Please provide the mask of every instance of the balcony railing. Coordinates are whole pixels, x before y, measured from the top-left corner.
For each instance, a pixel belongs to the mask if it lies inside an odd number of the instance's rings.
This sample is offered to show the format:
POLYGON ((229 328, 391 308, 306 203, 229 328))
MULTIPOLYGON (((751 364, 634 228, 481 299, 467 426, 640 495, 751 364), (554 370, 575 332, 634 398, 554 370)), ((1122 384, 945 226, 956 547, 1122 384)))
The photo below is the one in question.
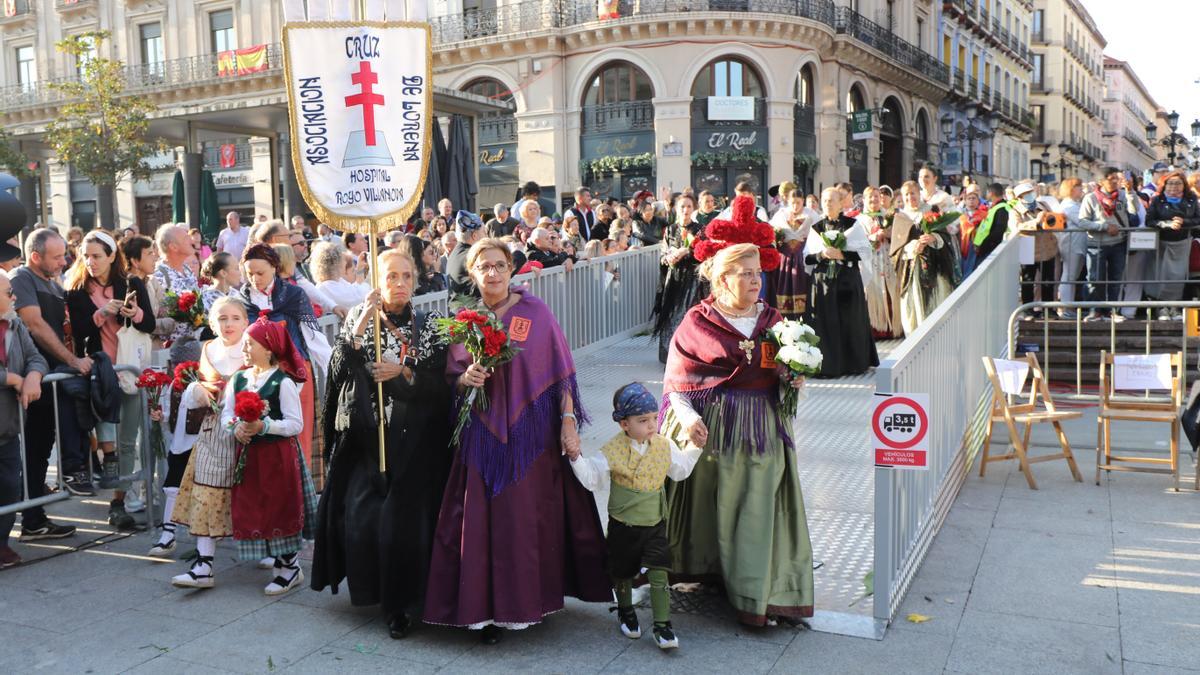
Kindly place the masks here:
POLYGON ((765 98, 754 98, 754 116, 752 120, 736 121, 708 120, 707 115, 708 109, 707 98, 694 98, 691 105, 691 118, 693 125, 698 121, 702 121, 709 126, 717 127, 728 126, 734 127, 755 125, 760 126, 766 126, 766 111, 765 98))
MULTIPOLYGON (((282 55, 280 45, 276 43, 267 45, 266 66, 263 70, 246 74, 218 74, 218 54, 214 53, 144 64, 128 65, 124 67, 125 92, 133 94, 184 88, 204 83, 239 80, 279 74, 282 70, 282 55)), ((67 99, 67 95, 51 86, 57 83, 78 81, 78 77, 45 79, 32 83, 0 88, 0 110, 10 110, 40 105, 61 103, 67 99)))
POLYGON ((582 134, 654 130, 654 107, 651 101, 642 100, 583 106, 581 113, 582 134))
POLYGON ((493 145, 517 142, 517 128, 515 118, 510 114, 503 114, 494 116, 480 117, 478 123, 479 145, 493 145))
POLYGON ((36 7, 33 0, 14 0, 11 4, 7 2, 0 4, 0 24, 22 21, 31 17, 35 12, 36 7))
POLYGON ((948 84, 949 76, 945 66, 924 51, 847 7, 835 7, 833 0, 619 0, 616 17, 600 17, 596 0, 526 0, 493 8, 467 10, 460 14, 431 18, 435 48, 443 48, 460 41, 539 30, 552 30, 598 22, 611 22, 635 17, 665 15, 676 17, 694 12, 764 13, 795 17, 817 21, 880 51, 903 66, 944 84, 948 84))
POLYGON ((953 73, 953 85, 954 89, 960 92, 965 92, 965 74, 960 68, 954 68, 953 73))
POLYGON ((815 117, 813 106, 796 104, 794 111, 794 152, 812 155, 816 155, 815 117))

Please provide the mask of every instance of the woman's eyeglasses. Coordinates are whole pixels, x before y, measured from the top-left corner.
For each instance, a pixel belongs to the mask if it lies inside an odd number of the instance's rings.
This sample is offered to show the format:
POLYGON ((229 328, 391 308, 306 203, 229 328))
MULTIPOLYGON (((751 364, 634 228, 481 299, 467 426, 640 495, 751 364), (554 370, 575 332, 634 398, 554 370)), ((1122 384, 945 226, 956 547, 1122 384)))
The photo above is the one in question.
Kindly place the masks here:
POLYGON ((484 264, 475 266, 474 270, 482 276, 487 276, 493 273, 498 274, 504 274, 509 270, 510 266, 506 263, 502 263, 498 264, 484 264))
POLYGON ((759 278, 761 274, 761 270, 744 270, 739 272, 730 272, 725 275, 728 276, 736 276, 743 281, 750 281, 754 279, 759 278))

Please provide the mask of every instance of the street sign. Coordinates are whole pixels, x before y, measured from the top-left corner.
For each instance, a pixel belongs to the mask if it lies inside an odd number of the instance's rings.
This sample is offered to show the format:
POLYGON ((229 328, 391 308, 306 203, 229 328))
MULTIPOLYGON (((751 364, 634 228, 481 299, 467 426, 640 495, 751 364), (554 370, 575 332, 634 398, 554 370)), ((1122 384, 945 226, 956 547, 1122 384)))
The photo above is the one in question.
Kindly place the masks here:
POLYGON ((928 470, 929 394, 885 394, 875 393, 875 404, 871 421, 875 466, 905 469, 928 470))
POLYGON ((872 114, 870 110, 864 110, 851 113, 851 136, 852 140, 868 140, 874 138, 874 133, 872 121, 872 114))

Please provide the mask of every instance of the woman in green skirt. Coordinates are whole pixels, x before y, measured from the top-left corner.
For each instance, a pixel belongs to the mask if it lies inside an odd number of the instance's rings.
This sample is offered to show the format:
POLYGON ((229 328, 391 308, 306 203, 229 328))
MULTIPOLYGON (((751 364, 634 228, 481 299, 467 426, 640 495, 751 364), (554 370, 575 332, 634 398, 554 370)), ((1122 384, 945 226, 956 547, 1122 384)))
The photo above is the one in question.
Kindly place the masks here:
POLYGON ((672 552, 672 571, 681 579, 722 582, 741 623, 757 626, 779 621, 794 624, 813 613, 812 552, 789 420, 779 413, 780 386, 803 387, 803 378, 793 378, 774 362, 774 345, 764 340, 769 328, 783 317, 759 300, 763 263, 777 252, 746 243, 724 247, 706 262, 701 271, 711 284, 713 294, 688 312, 673 338, 667 362, 661 432, 682 446, 687 442, 705 449, 689 480, 668 485, 668 534, 672 552))

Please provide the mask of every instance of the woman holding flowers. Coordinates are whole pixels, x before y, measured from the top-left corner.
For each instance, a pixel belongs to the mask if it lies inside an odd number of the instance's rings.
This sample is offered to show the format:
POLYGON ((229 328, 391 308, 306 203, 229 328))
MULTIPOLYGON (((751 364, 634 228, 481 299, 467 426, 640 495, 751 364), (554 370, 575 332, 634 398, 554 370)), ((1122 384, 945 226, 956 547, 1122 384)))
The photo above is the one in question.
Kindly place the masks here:
POLYGON ((804 262, 813 269, 811 296, 805 318, 820 339, 823 360, 819 377, 836 377, 861 374, 871 367, 878 365, 878 357, 872 335, 863 279, 871 277, 871 245, 860 222, 843 214, 844 196, 838 188, 830 187, 821 192, 822 218, 813 224, 806 241, 804 262))
POLYGON ((727 246, 703 263, 701 272, 712 284, 712 294, 688 312, 673 338, 666 369, 660 431, 678 445, 705 449, 690 478, 668 486, 668 536, 672 550, 672 571, 680 578, 722 583, 740 622, 759 627, 774 619, 794 623, 813 614, 812 553, 791 430, 792 421, 781 413, 781 386, 802 387, 803 377, 794 377, 775 362, 776 348, 768 330, 783 319, 778 311, 759 302, 763 253, 752 243, 727 246))
POLYGON ((496 644, 504 628, 521 629, 540 622, 544 616, 562 609, 564 595, 595 603, 612 600, 611 585, 604 567, 605 543, 594 499, 575 477, 563 452, 580 448, 579 425, 585 421, 569 345, 553 314, 543 302, 519 287, 510 287, 512 256, 504 242, 489 237, 472 245, 466 265, 483 301, 479 311, 459 312, 459 322, 504 326, 482 358, 504 349, 506 341, 519 351, 508 361, 487 369, 461 343, 450 347, 446 372, 468 414, 447 483, 435 534, 424 616, 425 622, 481 629, 484 644, 496 644), (486 407, 471 402, 486 399, 486 407))
MULTIPOLYGON (((80 243, 77 259, 66 275, 64 289, 76 356, 84 356, 103 351, 116 364, 118 345, 118 332, 127 325, 148 336, 155 330, 155 317, 145 285, 138 279, 128 275, 124 258, 115 241, 106 231, 96 229, 89 232, 80 243)), ((133 474, 136 455, 136 445, 143 414, 139 397, 125 394, 122 398, 119 431, 117 423, 101 421, 96 424, 97 441, 104 455, 101 488, 116 488, 108 512, 109 524, 122 529, 132 528, 135 521, 125 510, 124 499, 129 481, 119 481, 119 476, 133 474)))
POLYGON ((885 205, 890 199, 882 188, 868 187, 863 190, 864 208, 856 220, 866 234, 871 246, 869 273, 863 272, 864 290, 873 337, 887 339, 903 337, 899 314, 899 286, 896 271, 890 262, 889 252, 893 211, 885 205))
POLYGON ((353 605, 383 605, 391 638, 405 638, 412 624, 407 611, 423 597, 435 527, 451 459, 445 413, 451 406, 451 389, 445 378, 446 348, 437 334, 438 313, 415 310, 409 303, 418 280, 418 269, 406 246, 381 253, 378 258, 380 289, 372 290, 364 302, 351 308, 333 351, 322 422, 329 470, 319 506, 312 572, 312 589, 320 591, 329 586, 334 594, 345 579, 353 605), (386 473, 381 473, 379 463, 377 382, 383 382, 385 421, 386 473), (376 316, 379 320, 382 360, 375 361, 376 316))
POLYGON ((261 316, 246 331, 242 349, 246 368, 235 373, 225 388, 221 424, 231 430, 238 445, 231 497, 231 522, 240 560, 274 559, 273 579, 264 589, 265 595, 280 595, 301 584, 304 576, 296 558, 304 539, 311 539, 317 504, 316 492, 297 438, 305 430, 299 390, 309 377, 304 361, 283 324, 261 316))
POLYGON ((939 214, 922 202, 920 186, 914 181, 906 181, 901 188, 901 206, 894 215, 889 253, 900 282, 900 317, 905 334, 910 335, 952 292, 958 277, 955 249, 959 240, 939 221, 939 214))
POLYGON ((231 430, 220 423, 220 408, 225 386, 244 365, 243 349, 248 320, 244 305, 234 297, 220 297, 209 308, 209 324, 216 338, 203 343, 195 378, 188 382, 181 395, 179 415, 183 424, 199 415, 198 428, 186 468, 176 488, 164 488, 166 496, 164 525, 160 540, 150 552, 151 556, 165 556, 174 549, 176 524, 186 526, 195 538, 198 556, 189 571, 174 577, 172 583, 180 587, 209 588, 213 586, 212 560, 215 553, 216 539, 232 536, 231 501, 235 462, 235 441, 231 430))
MULTIPOLYGON (((243 253, 243 263, 246 283, 239 289, 238 296, 247 307, 248 315, 256 318, 264 310, 271 321, 284 321, 292 343, 306 362, 306 368, 311 372, 314 367, 321 370, 330 362, 331 349, 325 336, 319 329, 310 300, 301 288, 284 280, 280 275, 282 263, 278 254, 269 244, 254 244, 243 253)), ((314 469, 314 478, 318 486, 322 484, 323 473, 320 466, 320 451, 314 452, 315 418, 314 387, 301 387, 301 398, 305 429, 298 435, 305 459, 314 469)))
POLYGON ((708 294, 706 289, 698 274, 698 263, 692 253, 692 246, 705 227, 694 220, 695 206, 692 196, 684 194, 676 200, 676 214, 675 223, 669 226, 665 236, 667 244, 661 261, 665 269, 655 307, 655 322, 652 334, 658 339, 660 362, 665 363, 672 334, 687 310, 708 294))

